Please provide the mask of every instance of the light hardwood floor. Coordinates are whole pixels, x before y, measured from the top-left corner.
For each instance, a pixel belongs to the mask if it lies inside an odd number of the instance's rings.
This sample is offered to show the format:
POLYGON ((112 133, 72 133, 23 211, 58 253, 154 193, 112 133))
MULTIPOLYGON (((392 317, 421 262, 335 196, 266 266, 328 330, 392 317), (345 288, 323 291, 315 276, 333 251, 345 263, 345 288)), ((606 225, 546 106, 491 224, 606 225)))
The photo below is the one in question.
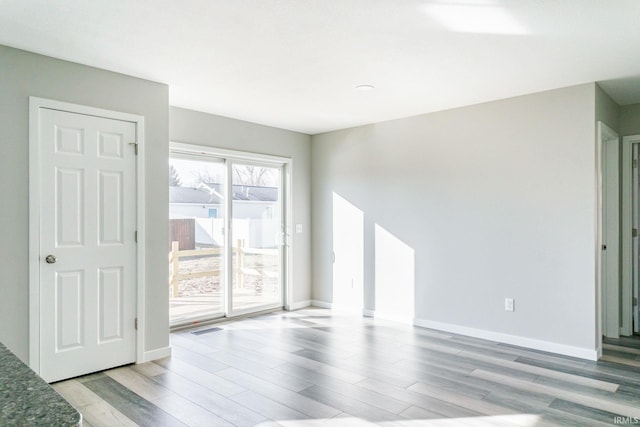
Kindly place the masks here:
POLYGON ((54 384, 54 388, 80 410, 88 426, 361 426, 374 425, 411 427, 424 426, 539 426, 548 425, 593 426, 640 422, 640 340, 607 340, 604 358, 597 363, 416 327, 313 308, 292 312, 281 312, 197 328, 201 330, 220 328, 198 335, 186 330, 171 334, 172 357, 139 365, 131 365, 54 384))

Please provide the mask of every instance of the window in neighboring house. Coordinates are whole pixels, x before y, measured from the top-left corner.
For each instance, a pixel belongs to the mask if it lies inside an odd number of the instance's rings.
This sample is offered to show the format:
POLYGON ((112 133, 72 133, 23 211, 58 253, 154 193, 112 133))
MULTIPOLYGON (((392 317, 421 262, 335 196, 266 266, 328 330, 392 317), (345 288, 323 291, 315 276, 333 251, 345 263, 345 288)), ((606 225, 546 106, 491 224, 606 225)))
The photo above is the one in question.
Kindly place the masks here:
POLYGON ((208 217, 211 218, 217 218, 218 216, 217 208, 209 208, 208 211, 208 217))

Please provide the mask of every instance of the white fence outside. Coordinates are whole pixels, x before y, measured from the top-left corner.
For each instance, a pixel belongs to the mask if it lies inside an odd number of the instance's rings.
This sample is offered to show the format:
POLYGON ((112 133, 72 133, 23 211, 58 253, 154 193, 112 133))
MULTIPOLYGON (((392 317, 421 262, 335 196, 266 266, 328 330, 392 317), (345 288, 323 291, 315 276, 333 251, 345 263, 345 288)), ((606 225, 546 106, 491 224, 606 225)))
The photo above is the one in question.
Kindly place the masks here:
MULTIPOLYGON (((275 221, 270 219, 235 219, 232 221, 233 233, 233 240, 244 240, 248 247, 257 248, 273 248, 277 247, 279 237, 281 232, 279 224, 275 221)), ((195 237, 196 247, 201 247, 222 246, 224 239, 223 228, 224 224, 224 220, 219 218, 195 218, 195 237)))

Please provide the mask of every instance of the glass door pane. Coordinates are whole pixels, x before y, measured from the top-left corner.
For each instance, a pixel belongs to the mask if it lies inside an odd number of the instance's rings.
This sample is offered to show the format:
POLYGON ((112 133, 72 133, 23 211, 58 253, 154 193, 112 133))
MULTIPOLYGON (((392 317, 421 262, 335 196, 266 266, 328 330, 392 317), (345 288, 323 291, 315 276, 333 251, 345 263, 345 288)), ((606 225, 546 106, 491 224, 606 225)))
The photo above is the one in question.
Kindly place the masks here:
POLYGON ((223 316, 225 312, 224 302, 225 286, 224 274, 225 270, 224 253, 225 238, 224 234, 225 222, 225 186, 226 168, 223 162, 202 157, 198 158, 172 153, 169 164, 170 179, 169 186, 169 202, 170 229, 169 250, 170 276, 169 292, 170 302, 170 324, 174 326, 223 316))
POLYGON ((281 181, 282 177, 282 168, 258 164, 238 163, 231 164, 232 222, 232 229, 231 243, 233 256, 232 263, 232 272, 231 313, 254 311, 282 305, 281 243, 283 226, 281 181))

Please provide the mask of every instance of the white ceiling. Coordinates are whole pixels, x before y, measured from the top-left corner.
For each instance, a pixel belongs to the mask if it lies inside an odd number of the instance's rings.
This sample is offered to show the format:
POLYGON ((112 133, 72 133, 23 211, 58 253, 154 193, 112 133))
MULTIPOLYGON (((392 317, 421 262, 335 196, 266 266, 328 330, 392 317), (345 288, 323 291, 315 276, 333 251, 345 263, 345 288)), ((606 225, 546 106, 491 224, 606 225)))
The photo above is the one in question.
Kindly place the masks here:
POLYGON ((582 83, 607 80, 602 86, 621 104, 640 103, 640 0, 93 0, 0 0, 0 44, 6 45, 169 84, 171 105, 178 106, 312 134, 582 83), (376 85, 376 90, 363 92, 353 88, 361 84, 376 85))

